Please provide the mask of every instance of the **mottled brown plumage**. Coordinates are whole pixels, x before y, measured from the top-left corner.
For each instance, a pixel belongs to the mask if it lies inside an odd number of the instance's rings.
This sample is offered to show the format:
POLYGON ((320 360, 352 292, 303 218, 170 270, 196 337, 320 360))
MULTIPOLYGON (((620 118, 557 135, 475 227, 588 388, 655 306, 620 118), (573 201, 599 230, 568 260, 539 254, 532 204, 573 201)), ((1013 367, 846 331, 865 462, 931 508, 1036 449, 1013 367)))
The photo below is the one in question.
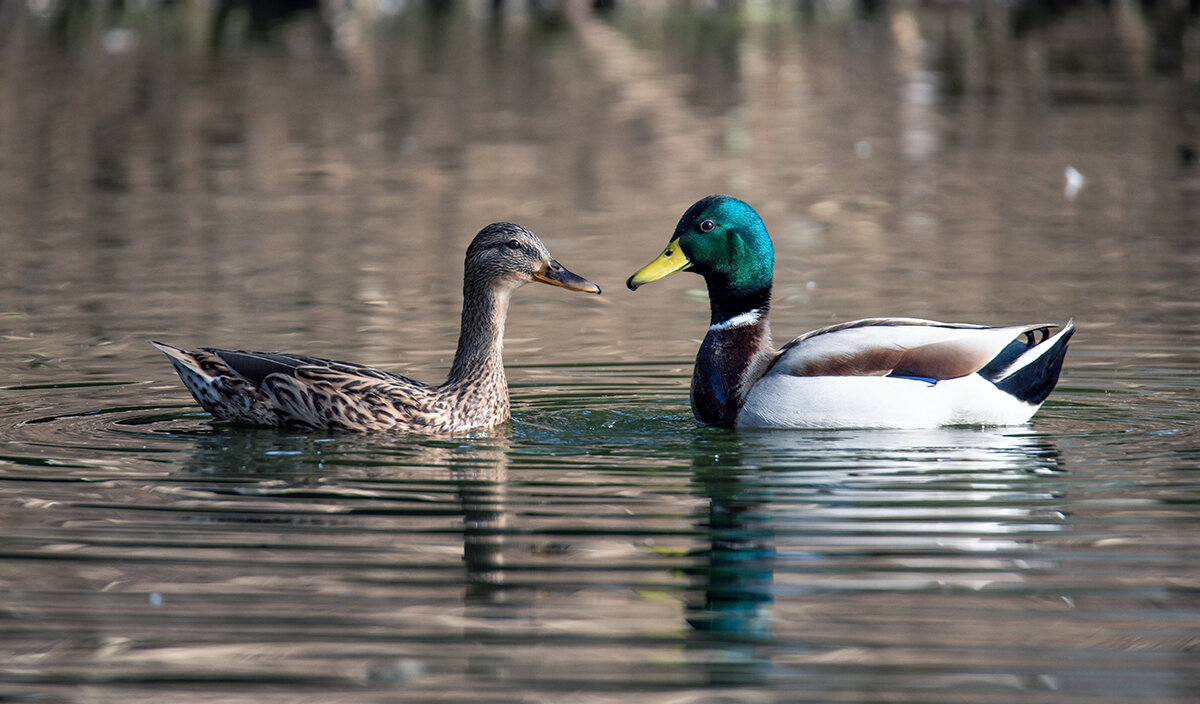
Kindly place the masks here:
POLYGON ((157 342, 151 342, 168 356, 194 398, 216 418, 257 425, 354 431, 407 431, 431 433, 451 433, 492 428, 508 420, 510 407, 501 353, 508 303, 514 290, 533 280, 577 291, 600 293, 599 287, 565 269, 555 261, 535 234, 512 223, 493 223, 478 233, 467 249, 464 279, 464 300, 459 341, 448 379, 442 385, 430 386, 403 376, 361 365, 294 354, 234 351, 206 348, 190 351, 157 342))

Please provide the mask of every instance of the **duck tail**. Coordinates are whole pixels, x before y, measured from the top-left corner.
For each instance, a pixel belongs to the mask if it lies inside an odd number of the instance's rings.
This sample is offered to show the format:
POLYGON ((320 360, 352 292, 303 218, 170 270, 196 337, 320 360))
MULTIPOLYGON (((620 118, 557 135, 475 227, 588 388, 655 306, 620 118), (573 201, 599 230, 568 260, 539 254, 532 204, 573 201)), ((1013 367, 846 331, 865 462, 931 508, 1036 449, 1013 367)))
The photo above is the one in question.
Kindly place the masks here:
POLYGON ((167 344, 151 340, 148 342, 165 354, 180 373, 189 372, 204 377, 208 376, 201 369, 197 363, 195 358, 189 351, 167 344))
POLYGON ((1040 405, 1050 394, 1056 385, 1060 375, 1069 340, 1076 330, 1072 319, 1067 322, 1057 334, 1050 336, 1048 327, 1031 331, 1022 339, 1013 341, 990 363, 978 372, 1001 390, 1030 405, 1040 405), (1036 334, 1041 331, 1041 340, 1036 334))
POLYGON ((200 357, 195 353, 170 345, 155 341, 149 342, 166 355, 187 389, 201 406, 218 418, 228 417, 229 413, 222 405, 218 377, 222 372, 204 360, 205 351, 199 351, 200 357))

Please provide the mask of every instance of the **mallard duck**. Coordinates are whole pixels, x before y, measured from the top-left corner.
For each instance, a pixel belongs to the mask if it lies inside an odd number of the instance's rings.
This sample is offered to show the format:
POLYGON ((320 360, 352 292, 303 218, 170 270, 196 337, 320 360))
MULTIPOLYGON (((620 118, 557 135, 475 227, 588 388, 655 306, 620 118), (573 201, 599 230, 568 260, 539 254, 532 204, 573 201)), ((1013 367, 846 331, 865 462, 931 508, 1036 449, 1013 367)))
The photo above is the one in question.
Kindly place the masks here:
POLYGON ((447 381, 434 387, 400 375, 365 366, 296 354, 235 351, 207 348, 189 351, 158 342, 151 342, 167 355, 194 398, 216 418, 257 425, 354 431, 407 431, 433 433, 453 433, 493 428, 509 419, 510 405, 501 352, 508 304, 514 291, 529 281, 537 281, 571 290, 600 294, 600 287, 560 266, 536 235, 520 225, 500 222, 489 225, 476 235, 466 252, 460 337, 447 381))
POLYGON ((1057 325, 1044 323, 999 327, 908 318, 874 318, 847 322, 802 334, 778 350, 773 349, 767 317, 773 280, 774 249, 760 215, 747 203, 730 196, 712 195, 697 202, 684 213, 663 253, 626 281, 632 290, 678 271, 690 271, 705 277, 712 319, 696 359, 691 386, 691 403, 694 416, 702 423, 723 427, 826 428, 925 428, 952 425, 1015 425, 1028 421, 1055 387, 1074 326, 1069 320, 1055 335, 1050 332, 1057 325))

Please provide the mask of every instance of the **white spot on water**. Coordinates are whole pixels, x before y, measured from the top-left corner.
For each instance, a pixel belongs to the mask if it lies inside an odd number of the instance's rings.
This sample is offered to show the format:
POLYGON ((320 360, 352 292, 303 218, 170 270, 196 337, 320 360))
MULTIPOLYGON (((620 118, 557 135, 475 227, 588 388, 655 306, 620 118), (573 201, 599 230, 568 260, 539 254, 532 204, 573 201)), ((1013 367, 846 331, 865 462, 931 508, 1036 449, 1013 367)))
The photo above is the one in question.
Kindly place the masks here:
POLYGON ((102 43, 106 52, 110 54, 124 54, 129 52, 136 47, 138 40, 138 34, 132 30, 120 28, 113 28, 106 32, 103 38, 102 43))
POLYGON ((1073 200, 1086 183, 1086 179, 1083 174, 1071 166, 1067 166, 1064 171, 1065 180, 1064 193, 1069 200, 1073 200))

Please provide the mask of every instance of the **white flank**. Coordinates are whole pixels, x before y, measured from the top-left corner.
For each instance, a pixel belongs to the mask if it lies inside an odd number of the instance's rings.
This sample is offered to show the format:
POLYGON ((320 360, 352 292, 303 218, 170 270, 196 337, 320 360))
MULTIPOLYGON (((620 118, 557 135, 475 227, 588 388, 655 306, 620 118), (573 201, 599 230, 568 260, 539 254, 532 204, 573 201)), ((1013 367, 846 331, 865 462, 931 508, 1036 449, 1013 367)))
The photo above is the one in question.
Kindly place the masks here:
POLYGON ((954 425, 1018 425, 1028 421, 1038 407, 1019 401, 976 374, 931 384, 925 381, 890 377, 800 377, 771 373, 757 382, 751 390, 737 420, 738 427, 781 428, 929 428, 954 425))

